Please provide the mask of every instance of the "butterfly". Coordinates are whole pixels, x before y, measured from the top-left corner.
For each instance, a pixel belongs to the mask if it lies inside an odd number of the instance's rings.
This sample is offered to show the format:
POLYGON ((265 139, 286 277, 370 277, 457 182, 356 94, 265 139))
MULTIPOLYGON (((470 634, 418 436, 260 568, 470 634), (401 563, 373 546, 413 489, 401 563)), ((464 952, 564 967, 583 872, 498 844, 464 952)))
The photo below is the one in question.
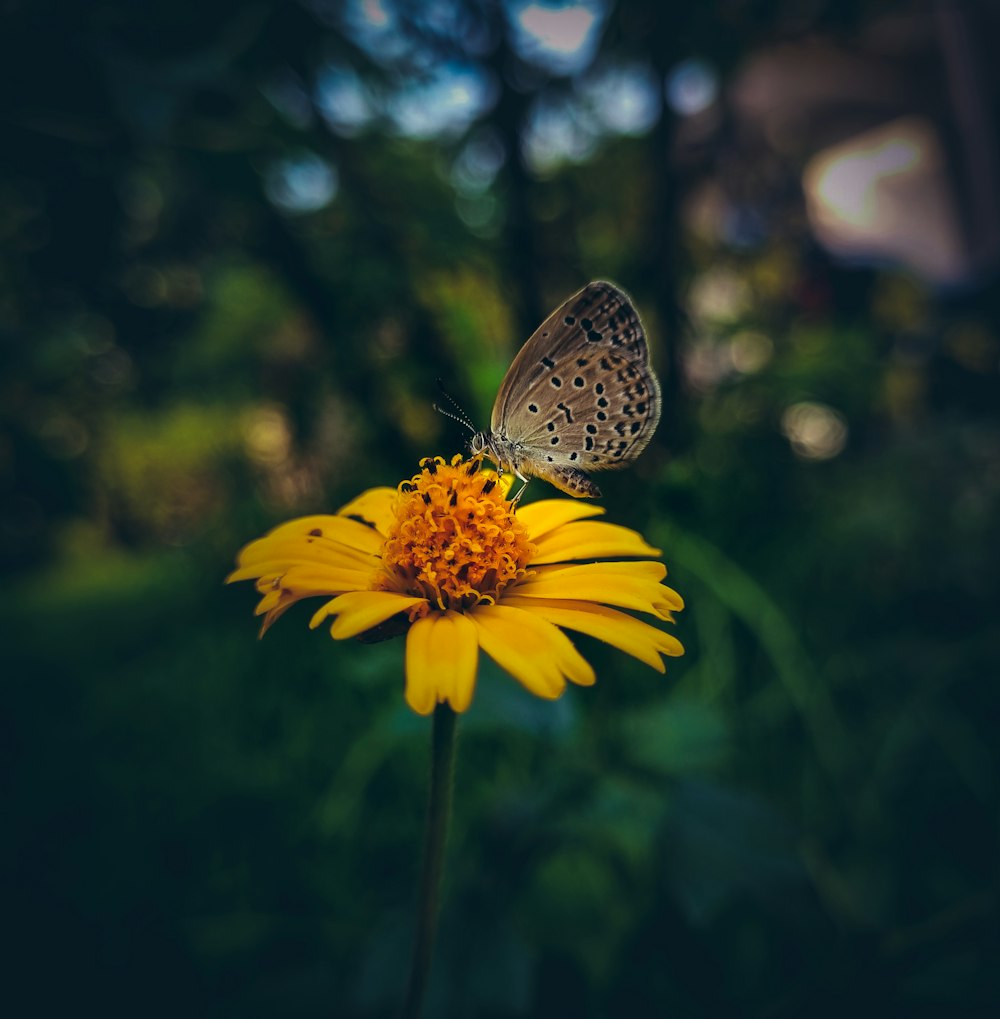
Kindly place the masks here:
POLYGON ((475 432, 469 447, 473 455, 483 454, 495 463, 499 472, 510 471, 524 483, 513 501, 519 500, 530 478, 536 475, 573 497, 598 497, 601 491, 588 475, 593 472, 625 467, 637 458, 649 443, 661 415, 661 388, 651 366, 644 328, 629 296, 609 282, 595 280, 555 309, 525 343, 503 378, 493 409, 489 431, 475 432))

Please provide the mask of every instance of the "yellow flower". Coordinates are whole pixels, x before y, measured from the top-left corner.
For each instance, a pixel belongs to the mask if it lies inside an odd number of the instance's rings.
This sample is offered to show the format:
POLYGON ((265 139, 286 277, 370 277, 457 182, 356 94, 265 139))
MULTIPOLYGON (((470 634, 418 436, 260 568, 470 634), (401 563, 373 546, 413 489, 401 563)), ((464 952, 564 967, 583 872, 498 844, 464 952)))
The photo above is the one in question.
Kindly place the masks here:
POLYGON ((596 674, 559 627, 597 637, 663 672, 662 655, 680 656, 684 649, 676 638, 620 609, 642 612, 670 622, 684 603, 679 595, 662 583, 667 569, 649 558, 661 555, 634 530, 588 519, 604 512, 600 507, 574 500, 544 500, 514 509, 495 473, 481 470, 481 459, 456 456, 447 464, 441 457, 421 461, 421 471, 396 489, 376 488, 365 492, 334 515, 310 516, 288 522, 243 549, 228 582, 253 578, 262 597, 255 613, 264 616, 262 633, 295 602, 306 597, 333 596, 311 618, 312 629, 334 616, 330 631, 335 639, 406 632, 406 699, 413 711, 428 715, 438 703, 448 702, 456 712, 464 712, 472 701, 480 648, 533 693, 548 700, 559 697, 567 679, 580 685, 593 685, 596 674), (631 561, 599 561, 622 556, 631 561))

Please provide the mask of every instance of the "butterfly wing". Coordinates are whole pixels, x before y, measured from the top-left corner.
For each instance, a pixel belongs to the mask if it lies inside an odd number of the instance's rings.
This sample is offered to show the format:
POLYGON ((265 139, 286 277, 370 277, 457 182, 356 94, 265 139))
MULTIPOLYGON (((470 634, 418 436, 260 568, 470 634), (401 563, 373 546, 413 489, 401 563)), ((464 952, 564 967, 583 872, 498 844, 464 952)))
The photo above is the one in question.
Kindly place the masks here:
POLYGON ((545 477, 547 465, 577 468, 585 472, 623 467, 636 458, 647 445, 660 418, 661 400, 659 383, 650 365, 645 333, 638 315, 628 296, 608 281, 592 282, 557 308, 525 343, 503 380, 493 409, 491 429, 528 450, 537 474, 545 477))

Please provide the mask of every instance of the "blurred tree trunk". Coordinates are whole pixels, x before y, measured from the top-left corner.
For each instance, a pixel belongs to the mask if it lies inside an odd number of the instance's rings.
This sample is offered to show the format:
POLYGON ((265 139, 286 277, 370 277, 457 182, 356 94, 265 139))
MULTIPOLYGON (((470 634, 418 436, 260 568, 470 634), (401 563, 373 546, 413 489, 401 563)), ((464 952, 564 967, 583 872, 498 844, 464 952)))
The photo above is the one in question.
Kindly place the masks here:
MULTIPOLYGON (((656 317, 661 327, 655 343, 663 393, 663 408, 660 434, 666 437, 674 453, 688 444, 684 431, 686 415, 680 352, 684 319, 679 297, 681 184, 675 163, 674 144, 676 117, 668 105, 664 105, 662 113, 648 140, 649 176, 651 187, 648 223, 649 232, 643 250, 648 253, 641 274, 645 285, 655 296, 656 317)), ((650 60, 661 88, 678 58, 678 43, 684 34, 675 8, 669 5, 650 5, 645 36, 650 60)))
POLYGON ((539 264, 538 247, 532 201, 533 181, 523 155, 521 138, 532 96, 512 83, 512 73, 520 64, 520 59, 511 46, 501 5, 495 1, 490 7, 498 44, 489 61, 489 67, 500 87, 500 97, 490 120, 499 133, 506 152, 506 160, 498 182, 506 204, 501 257, 507 279, 512 283, 516 296, 515 318, 520 328, 520 339, 526 339, 542 320, 547 310, 541 298, 542 268, 539 264))

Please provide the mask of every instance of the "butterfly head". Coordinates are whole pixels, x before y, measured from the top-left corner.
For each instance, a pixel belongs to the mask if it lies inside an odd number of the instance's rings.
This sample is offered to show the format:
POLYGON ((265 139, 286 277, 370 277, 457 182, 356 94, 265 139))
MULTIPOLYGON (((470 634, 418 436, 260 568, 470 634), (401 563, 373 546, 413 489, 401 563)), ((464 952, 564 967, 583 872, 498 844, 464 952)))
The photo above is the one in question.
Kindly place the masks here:
POLYGON ((504 435, 491 431, 483 431, 475 432, 469 442, 470 453, 474 456, 484 456, 490 460, 496 465, 498 474, 502 475, 508 469, 521 476, 517 471, 518 463, 515 446, 504 435))
POLYGON ((522 470, 523 458, 519 444, 510 440, 505 434, 490 430, 475 432, 468 445, 472 456, 484 456, 493 462, 496 466, 498 474, 502 476, 506 471, 510 471, 522 480, 526 480, 522 470))
POLYGON ((487 432, 481 431, 473 434, 469 442, 469 449, 472 455, 476 456, 484 454, 489 455, 491 449, 490 436, 487 432))
POLYGON ((491 430, 475 432, 469 443, 470 452, 475 457, 485 457, 492 461, 495 466, 498 479, 503 477, 508 471, 523 482, 521 489, 512 499, 512 504, 516 504, 523 494, 529 475, 524 472, 525 467, 519 455, 519 447, 503 434, 491 430))

